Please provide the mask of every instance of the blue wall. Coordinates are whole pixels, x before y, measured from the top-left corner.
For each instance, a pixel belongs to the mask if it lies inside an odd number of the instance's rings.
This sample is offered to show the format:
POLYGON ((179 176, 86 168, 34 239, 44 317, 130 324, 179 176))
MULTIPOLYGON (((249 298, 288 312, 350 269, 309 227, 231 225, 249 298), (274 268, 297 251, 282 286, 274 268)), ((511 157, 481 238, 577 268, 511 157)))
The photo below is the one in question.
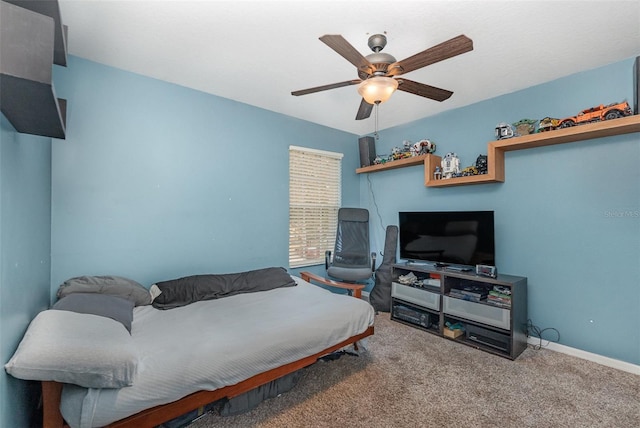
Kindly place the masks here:
MULTIPOLYGON (((50 270, 50 250, 51 158, 51 139, 17 133, 4 116, 0 115, 0 360, 3 365, 10 359, 28 326, 37 313, 49 306, 50 270)), ((37 417, 34 413, 39 395, 39 384, 34 382, 24 382, 7 375, 4 370, 0 370, 0 427, 19 427, 36 426, 37 417)))
MULTIPOLYGON (((506 154, 506 183, 450 188, 425 188, 422 167, 412 167, 358 176, 357 136, 72 57, 67 68, 53 67, 57 95, 68 100, 68 139, 54 140, 17 134, 3 117, 0 151, 0 333, 0 354, 6 363, 31 319, 48 304, 60 283, 71 276, 109 274, 128 276, 148 286, 154 281, 202 272, 228 272, 273 265, 287 266, 288 220, 288 145, 306 146, 343 153, 343 205, 370 208, 374 249, 383 250, 384 226, 397 223, 397 211, 485 209, 496 211, 497 263, 500 271, 529 277, 529 316, 538 327, 556 327, 566 345, 640 365, 639 313, 640 301, 640 217, 632 214, 640 211, 640 149, 638 133, 506 154)), ((404 140, 434 139, 440 154, 455 150, 465 166, 471 164, 492 138, 496 122, 513 122, 524 117, 567 116, 591 105, 632 99, 631 59, 381 132, 377 153, 385 153, 404 140)), ((26 426, 35 398, 30 385, 0 374, 1 426, 26 426)))
MULTIPOLYGON (((362 206, 380 214, 382 221, 374 226, 375 241, 383 242, 383 226, 397 223, 398 211, 443 210, 495 210, 497 265, 500 272, 528 277, 528 312, 533 323, 542 328, 552 327, 559 330, 561 344, 640 365, 640 167, 640 138, 638 133, 507 153, 505 161, 506 183, 440 188, 424 188, 424 173, 421 165, 371 174, 361 178, 362 206)), ((381 131, 377 147, 378 154, 390 153, 391 147, 401 145, 403 140, 417 141, 426 137, 436 142, 439 156, 451 151, 457 152, 463 166, 472 165, 479 154, 485 153, 497 122, 513 123, 523 118, 568 117, 590 106, 627 100, 633 105, 632 78, 633 59, 624 61, 458 109, 402 126, 381 131)), ((550 331, 546 337, 556 338, 550 331)))
POLYGON ((288 267, 288 149, 291 144, 343 153, 343 205, 359 204, 357 136, 160 81, 71 57, 67 69, 57 69, 54 77, 58 96, 68 99, 68 132, 66 140, 54 142, 52 160, 52 292, 67 278, 79 275, 120 275, 134 279, 147 286, 154 282, 197 273, 223 273, 275 265, 288 267))

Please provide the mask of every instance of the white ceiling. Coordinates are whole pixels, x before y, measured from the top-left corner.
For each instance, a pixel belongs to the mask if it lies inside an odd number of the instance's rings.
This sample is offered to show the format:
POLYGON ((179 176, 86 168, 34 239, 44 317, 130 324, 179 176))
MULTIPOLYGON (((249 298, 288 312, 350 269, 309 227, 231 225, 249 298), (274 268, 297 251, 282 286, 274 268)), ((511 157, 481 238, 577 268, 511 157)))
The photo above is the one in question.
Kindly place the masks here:
POLYGON ((640 55, 640 1, 601 0, 555 1, 424 0, 420 1, 313 1, 71 0, 59 0, 63 23, 68 26, 68 51, 72 55, 360 135, 374 132, 375 112, 366 120, 356 121, 355 117, 360 101, 355 85, 297 97, 290 95, 292 91, 358 78, 355 67, 319 40, 323 34, 340 34, 365 56, 371 53, 367 45, 369 34, 386 33, 388 41, 385 51, 400 60, 463 33, 473 40, 475 50, 404 75, 409 79, 454 91, 453 97, 441 103, 399 91, 379 109, 378 129, 383 129, 508 93, 574 73, 640 55))

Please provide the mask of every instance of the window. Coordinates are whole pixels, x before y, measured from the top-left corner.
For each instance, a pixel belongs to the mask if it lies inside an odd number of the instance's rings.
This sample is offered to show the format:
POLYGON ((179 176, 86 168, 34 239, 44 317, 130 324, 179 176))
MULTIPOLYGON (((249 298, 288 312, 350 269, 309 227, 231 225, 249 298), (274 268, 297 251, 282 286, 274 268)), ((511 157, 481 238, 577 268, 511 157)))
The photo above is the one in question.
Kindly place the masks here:
POLYGON ((289 191, 289 267, 299 267, 324 263, 325 250, 333 250, 337 225, 337 217, 341 202, 341 162, 343 154, 292 146, 289 147, 289 176, 290 180, 289 191))

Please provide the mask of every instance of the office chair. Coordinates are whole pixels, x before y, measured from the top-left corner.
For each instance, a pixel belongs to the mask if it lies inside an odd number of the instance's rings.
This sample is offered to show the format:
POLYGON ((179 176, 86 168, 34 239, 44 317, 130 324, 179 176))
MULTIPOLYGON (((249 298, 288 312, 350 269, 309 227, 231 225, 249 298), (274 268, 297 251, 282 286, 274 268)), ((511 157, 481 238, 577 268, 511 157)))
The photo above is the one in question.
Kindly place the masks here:
POLYGON ((370 251, 369 228, 369 213, 367 209, 353 208, 340 208, 338 212, 338 223, 334 251, 325 251, 325 266, 328 276, 342 281, 351 282, 363 281, 371 278, 375 270, 376 253, 370 251))

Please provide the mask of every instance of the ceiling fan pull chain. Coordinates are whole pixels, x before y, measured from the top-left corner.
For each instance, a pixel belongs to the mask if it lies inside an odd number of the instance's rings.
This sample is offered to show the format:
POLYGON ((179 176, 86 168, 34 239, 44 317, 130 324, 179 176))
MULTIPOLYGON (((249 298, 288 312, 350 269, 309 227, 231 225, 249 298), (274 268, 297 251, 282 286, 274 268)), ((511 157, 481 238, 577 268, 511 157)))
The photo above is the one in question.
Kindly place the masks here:
POLYGON ((380 102, 379 104, 379 102, 375 104, 375 129, 374 134, 375 140, 377 140, 379 139, 378 130, 378 111, 380 102))

